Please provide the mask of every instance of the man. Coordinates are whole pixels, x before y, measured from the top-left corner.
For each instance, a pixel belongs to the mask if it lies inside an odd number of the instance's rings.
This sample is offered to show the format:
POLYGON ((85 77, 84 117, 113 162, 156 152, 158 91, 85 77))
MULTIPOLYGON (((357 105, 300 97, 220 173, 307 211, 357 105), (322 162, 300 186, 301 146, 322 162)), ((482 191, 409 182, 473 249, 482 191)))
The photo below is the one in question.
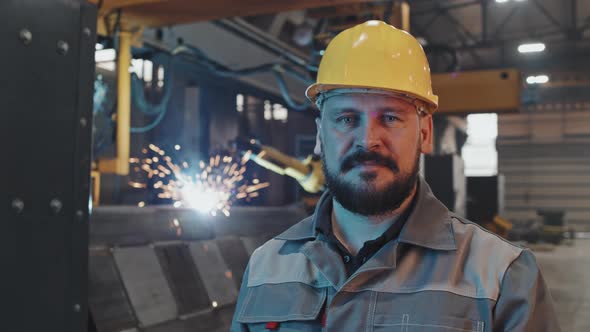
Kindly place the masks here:
POLYGON ((432 152, 432 115, 438 104, 438 97, 432 93, 429 67, 421 46, 411 35, 379 21, 369 21, 339 34, 328 46, 319 68, 317 83, 309 87, 306 94, 320 109, 316 153, 321 153, 328 190, 321 198, 314 214, 268 242, 254 252, 245 273, 232 325, 232 331, 471 331, 559 331, 550 296, 531 251, 513 245, 452 213, 434 197, 425 181, 418 176, 420 154, 432 152))

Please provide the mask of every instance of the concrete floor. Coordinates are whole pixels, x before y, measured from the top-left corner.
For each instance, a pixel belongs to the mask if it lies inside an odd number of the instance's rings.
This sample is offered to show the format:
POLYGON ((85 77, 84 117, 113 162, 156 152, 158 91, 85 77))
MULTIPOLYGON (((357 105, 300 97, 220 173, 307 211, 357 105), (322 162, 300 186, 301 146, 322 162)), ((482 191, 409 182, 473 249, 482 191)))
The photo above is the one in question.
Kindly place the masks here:
POLYGON ((558 246, 551 250, 543 249, 535 250, 535 255, 541 267, 543 275, 550 289, 555 305, 560 324, 563 332, 585 332, 590 331, 590 239, 578 239, 571 245, 564 245, 558 246))

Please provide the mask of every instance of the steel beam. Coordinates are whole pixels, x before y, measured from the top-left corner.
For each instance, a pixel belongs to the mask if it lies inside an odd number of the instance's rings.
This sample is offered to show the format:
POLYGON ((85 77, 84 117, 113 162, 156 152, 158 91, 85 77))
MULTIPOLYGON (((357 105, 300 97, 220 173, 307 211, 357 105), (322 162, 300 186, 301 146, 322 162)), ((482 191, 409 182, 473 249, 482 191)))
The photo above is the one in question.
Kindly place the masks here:
MULTIPOLYGON (((461 41, 463 45, 467 45, 465 38, 463 38, 462 34, 471 40, 472 43, 479 43, 479 40, 460 22, 450 13, 447 11, 443 11, 443 13, 448 19, 451 23, 457 27, 459 32, 458 36, 461 41)), ((475 61, 481 65, 483 62, 481 58, 474 50, 468 50, 468 52, 475 61)))
POLYGON ((436 12, 432 17, 424 26, 418 26, 415 22, 415 20, 413 23, 415 27, 414 31, 416 31, 415 35, 419 36, 421 35, 423 36, 427 35, 426 29, 429 29, 432 24, 433 26, 434 22, 443 14, 440 12, 436 12))
POLYGON ((118 0, 90 0, 92 3, 102 3, 101 15, 116 9, 123 9, 123 20, 132 26, 137 25, 151 27, 158 27, 202 21, 207 21, 231 17, 242 17, 276 13, 280 12, 351 4, 362 4, 372 2, 368 0, 301 0, 295 1, 273 0, 218 0, 214 1, 204 0, 126 0, 122 2, 118 0))
POLYGON ((466 2, 451 4, 453 5, 443 6, 437 5, 437 7, 430 9, 420 11, 416 11, 412 13, 412 16, 421 16, 429 14, 434 12, 438 12, 441 10, 451 11, 452 10, 458 9, 481 4, 480 0, 473 0, 471 1, 464 1, 466 2))
POLYGON ((499 39, 500 35, 507 24, 518 11, 520 8, 519 6, 515 6, 502 21, 493 34, 493 39, 499 39))
POLYGON ((479 41, 477 37, 468 29, 460 22, 450 13, 448 11, 444 11, 444 14, 453 25, 457 27, 460 32, 461 32, 468 38, 473 42, 476 43, 479 41))
POLYGON ((484 44, 487 41, 488 37, 488 4, 487 0, 481 0, 481 32, 482 30, 481 39, 484 44))
POLYGON ((533 2, 535 6, 551 23, 558 27, 564 30, 564 26, 547 10, 538 0, 533 0, 533 2))
POLYGON ((518 110, 520 106, 520 102, 521 80, 519 71, 514 69, 505 69, 501 70, 475 71, 453 73, 437 74, 432 75, 434 93, 439 96, 439 109, 436 113, 458 113, 513 112, 518 110))

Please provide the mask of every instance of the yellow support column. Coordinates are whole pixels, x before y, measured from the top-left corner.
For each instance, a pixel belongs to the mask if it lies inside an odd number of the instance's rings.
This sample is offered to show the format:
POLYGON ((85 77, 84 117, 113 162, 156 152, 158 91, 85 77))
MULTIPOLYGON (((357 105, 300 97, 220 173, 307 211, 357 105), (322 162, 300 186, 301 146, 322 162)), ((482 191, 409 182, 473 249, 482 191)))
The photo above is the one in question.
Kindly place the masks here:
POLYGON ((401 29, 405 31, 410 32, 410 7, 407 1, 398 1, 394 3, 392 11, 393 13, 389 23, 399 29, 401 29))
POLYGON ((129 68, 131 61, 131 41, 132 33, 123 30, 119 34, 119 48, 117 56, 117 86, 118 90, 117 101, 117 109, 116 120, 117 126, 116 159, 100 160, 98 164, 98 168, 100 172, 122 175, 128 175, 129 171, 130 135, 130 120, 131 98, 131 77, 129 72, 129 68))

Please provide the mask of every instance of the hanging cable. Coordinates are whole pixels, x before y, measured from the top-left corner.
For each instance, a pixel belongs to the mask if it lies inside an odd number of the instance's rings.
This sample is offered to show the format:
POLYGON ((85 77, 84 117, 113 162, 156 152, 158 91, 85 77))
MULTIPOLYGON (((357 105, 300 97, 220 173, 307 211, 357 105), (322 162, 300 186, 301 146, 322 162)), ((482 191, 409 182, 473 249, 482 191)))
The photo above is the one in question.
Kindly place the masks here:
MULTIPOLYGON (((142 127, 134 127, 130 128, 130 133, 144 133, 153 129, 161 123, 167 111, 167 106, 172 94, 173 68, 173 59, 177 57, 196 63, 206 68, 218 76, 230 78, 248 76, 261 73, 271 73, 276 80, 282 97, 289 108, 298 111, 302 111, 311 107, 311 103, 307 101, 301 104, 296 103, 290 95, 283 74, 285 74, 307 85, 312 84, 312 80, 297 71, 290 65, 278 63, 271 63, 243 69, 233 70, 225 68, 214 61, 198 48, 188 45, 183 44, 175 48, 171 53, 172 57, 168 59, 168 65, 164 72, 164 90, 159 104, 152 104, 146 100, 145 96, 144 83, 135 73, 132 73, 131 87, 132 91, 132 101, 136 108, 144 114, 148 116, 157 116, 151 123, 142 127)), ((160 54, 156 54, 152 59, 155 62, 159 62, 163 58, 160 54)))
POLYGON ((212 60, 198 48, 188 45, 181 45, 172 51, 172 55, 182 56, 189 61, 197 59, 197 63, 205 67, 218 76, 227 77, 239 77, 268 72, 272 73, 278 84, 282 97, 289 107, 295 110, 300 111, 307 109, 312 105, 309 101, 298 105, 290 96, 286 83, 282 74, 286 74, 295 79, 307 85, 314 83, 311 79, 298 72, 291 65, 277 63, 265 64, 259 66, 236 70, 232 70, 223 68, 212 60), (187 58, 186 55, 191 55, 191 58, 187 58))
MULTIPOLYGON (((157 116, 151 124, 141 127, 134 127, 130 128, 130 133, 144 133, 153 129, 162 121, 167 111, 168 107, 167 107, 172 94, 173 76, 173 64, 172 59, 168 59, 168 64, 167 68, 164 68, 164 79, 163 77, 164 89, 159 104, 153 104, 147 101, 145 97, 144 82, 134 73, 132 73, 131 87, 132 89, 132 101, 136 108, 146 115, 151 116, 157 116)), ((157 54, 152 59, 154 63, 162 63, 163 56, 157 54)))
POLYGON ((307 109, 311 106, 311 102, 307 101, 306 102, 302 104, 298 104, 294 101, 292 99, 289 94, 288 89, 285 82, 283 77, 282 76, 279 72, 273 71, 273 73, 276 79, 283 98, 289 107, 297 111, 303 111, 307 109))

